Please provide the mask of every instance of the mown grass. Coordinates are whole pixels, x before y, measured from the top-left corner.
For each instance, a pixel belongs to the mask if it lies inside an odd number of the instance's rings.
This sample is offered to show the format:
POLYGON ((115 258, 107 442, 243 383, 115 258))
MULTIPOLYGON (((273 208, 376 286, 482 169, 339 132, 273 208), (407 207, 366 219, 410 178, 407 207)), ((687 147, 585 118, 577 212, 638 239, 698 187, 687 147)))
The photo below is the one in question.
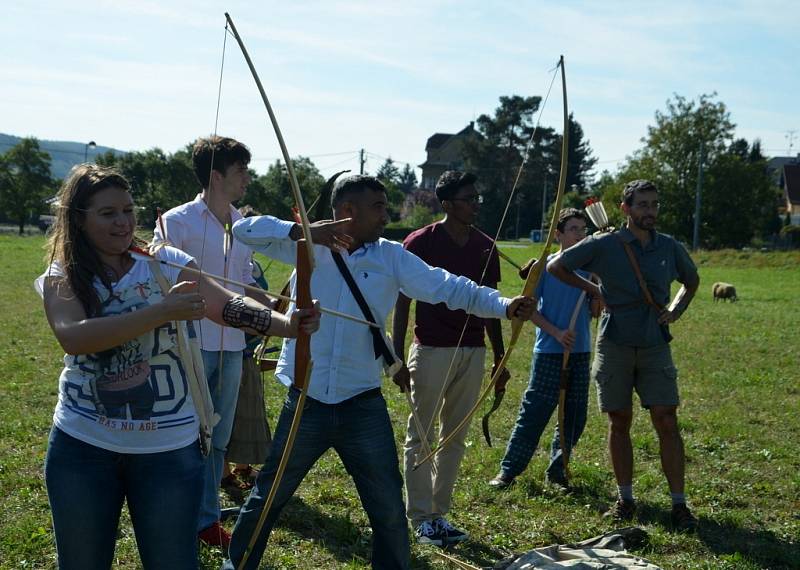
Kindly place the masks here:
MULTIPOLYGON (((635 552, 666 568, 800 568, 800 388, 798 380, 800 253, 724 252, 701 252, 696 256, 704 284, 685 318, 675 325, 673 349, 679 369, 683 404, 679 414, 687 450, 688 496, 702 523, 697 536, 673 535, 668 526, 669 499, 659 464, 657 442, 646 413, 637 409, 633 432, 635 452, 635 489, 640 501, 639 523, 650 533, 650 543, 635 552), (739 303, 712 303, 709 286, 718 279, 736 284, 739 303)), ((43 270, 42 238, 0 236, 0 315, 0 362, 6 375, 0 389, 0 568, 51 568, 55 566, 53 534, 41 472, 62 357, 30 282, 43 270)), ((612 529, 599 515, 613 497, 614 484, 605 448, 606 426, 592 394, 588 428, 571 462, 575 492, 565 496, 542 483, 546 460, 538 453, 528 470, 509 492, 493 493, 484 483, 496 473, 529 371, 533 328, 527 326, 510 364, 513 377, 503 406, 492 419, 495 448, 487 448, 475 421, 468 437, 468 449, 456 491, 451 519, 471 533, 473 539, 449 552, 476 565, 489 565, 509 554, 556 542, 577 541, 612 529)), ((317 464, 287 508, 272 536, 263 566, 273 568, 368 568, 370 532, 352 483, 334 454, 329 453, 317 464)), ((131 524, 124 519, 119 532, 117 567, 139 568, 131 524)), ((384 388, 393 418, 398 446, 402 445, 407 411, 404 399, 388 380, 384 388)), ((449 568, 431 549, 413 545, 413 568, 449 568)), ((274 419, 283 397, 283 389, 267 380, 268 410, 274 419)), ((509 295, 519 291, 521 282, 511 268, 504 264, 502 289, 509 295)), ((202 568, 219 568, 220 552, 205 548, 200 555, 202 568)), ((267 272, 273 286, 279 286, 290 269, 275 262, 267 272)), ((533 248, 505 247, 504 251, 520 262, 533 254, 533 248)))

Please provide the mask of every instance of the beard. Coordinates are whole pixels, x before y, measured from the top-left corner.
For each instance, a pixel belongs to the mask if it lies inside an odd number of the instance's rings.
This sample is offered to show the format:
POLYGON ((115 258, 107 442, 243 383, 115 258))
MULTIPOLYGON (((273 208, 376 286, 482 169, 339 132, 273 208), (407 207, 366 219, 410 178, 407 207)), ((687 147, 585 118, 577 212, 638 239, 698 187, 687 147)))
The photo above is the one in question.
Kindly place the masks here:
POLYGON ((639 229, 648 231, 654 229, 656 224, 656 216, 648 215, 641 216, 631 216, 631 223, 639 229))

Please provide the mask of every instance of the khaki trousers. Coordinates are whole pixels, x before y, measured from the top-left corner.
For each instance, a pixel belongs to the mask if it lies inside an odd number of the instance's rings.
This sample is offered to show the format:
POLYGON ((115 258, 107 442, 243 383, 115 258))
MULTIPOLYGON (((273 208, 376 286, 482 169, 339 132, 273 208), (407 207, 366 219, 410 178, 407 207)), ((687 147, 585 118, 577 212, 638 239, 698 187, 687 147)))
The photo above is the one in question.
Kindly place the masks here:
MULTIPOLYGON (((422 427, 428 431, 427 440, 432 448, 434 439, 439 442, 461 422, 475 402, 480 392, 484 371, 485 347, 467 347, 463 348, 422 346, 414 343, 409 350, 408 365, 411 376, 411 396, 422 427), (438 431, 434 424, 429 430, 443 383, 445 392, 438 411, 438 431)), ((447 514, 450 509, 453 489, 458 473, 459 466, 465 451, 464 441, 468 432, 469 423, 431 460, 414 470, 417 457, 422 458, 421 435, 409 415, 407 433, 404 448, 404 463, 406 494, 406 513, 414 528, 424 521, 430 521, 447 514), (431 465, 434 461, 436 468, 435 477, 431 465)))

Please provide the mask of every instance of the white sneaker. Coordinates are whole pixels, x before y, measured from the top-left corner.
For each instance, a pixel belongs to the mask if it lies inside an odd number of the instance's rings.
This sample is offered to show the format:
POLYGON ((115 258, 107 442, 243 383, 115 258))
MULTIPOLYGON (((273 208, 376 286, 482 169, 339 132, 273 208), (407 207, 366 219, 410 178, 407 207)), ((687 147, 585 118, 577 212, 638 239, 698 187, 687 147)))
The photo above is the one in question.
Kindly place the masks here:
POLYGON ((459 543, 468 539, 470 534, 457 528, 450 524, 444 517, 440 517, 433 522, 433 527, 441 536, 446 543, 459 543))
POLYGON ((442 534, 428 521, 424 521, 417 526, 414 532, 418 544, 428 544, 438 546, 442 546, 443 542, 442 534))

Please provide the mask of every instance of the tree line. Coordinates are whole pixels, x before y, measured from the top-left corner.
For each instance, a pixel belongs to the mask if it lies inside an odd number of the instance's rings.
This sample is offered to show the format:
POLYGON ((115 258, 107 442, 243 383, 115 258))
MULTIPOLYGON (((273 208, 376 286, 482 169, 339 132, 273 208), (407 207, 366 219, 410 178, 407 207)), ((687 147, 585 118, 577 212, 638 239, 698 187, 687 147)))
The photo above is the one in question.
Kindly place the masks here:
MULTIPOLYGON (((703 248, 738 247, 776 235, 783 225, 778 213, 780 191, 771 179, 758 140, 736 139, 728 108, 712 94, 701 96, 695 101, 676 95, 666 102, 666 108, 655 112, 655 124, 649 125, 641 147, 623 161, 617 172, 594 174, 597 161, 578 121, 570 114, 565 205, 580 207, 588 196, 601 197, 614 223, 621 222, 618 208, 622 185, 634 178, 652 179, 661 190, 660 230, 691 244, 698 178, 702 189, 700 237, 703 248)), ((484 114, 476 118, 476 135, 467 138, 463 147, 463 168, 476 174, 484 200, 477 224, 490 235, 496 233, 521 164, 525 162, 500 235, 515 238, 547 224, 559 177, 562 137, 560 130, 533 122, 542 103, 542 97, 502 96, 492 115, 484 114)), ((158 148, 119 155, 110 152, 97 156, 97 163, 118 168, 131 182, 141 224, 153 227, 157 207, 164 210, 193 199, 200 189, 191 166, 191 143, 177 152, 167 153, 158 148)), ((61 182, 50 177, 48 154, 40 149, 36 139, 27 138, 0 157, 0 214, 18 224, 21 234, 25 225, 47 211, 47 201, 61 182)), ((432 221, 441 209, 432 191, 419 189, 414 169, 407 163, 401 169, 390 157, 373 173, 387 185, 390 217, 394 226, 416 228, 432 221)), ((259 211, 287 219, 292 216, 291 190, 284 166, 277 160, 261 175, 251 171, 252 182, 243 201, 259 211)), ((307 203, 315 201, 327 182, 310 158, 298 156, 292 162, 307 203)), ((328 211, 317 217, 330 217, 328 211)))

